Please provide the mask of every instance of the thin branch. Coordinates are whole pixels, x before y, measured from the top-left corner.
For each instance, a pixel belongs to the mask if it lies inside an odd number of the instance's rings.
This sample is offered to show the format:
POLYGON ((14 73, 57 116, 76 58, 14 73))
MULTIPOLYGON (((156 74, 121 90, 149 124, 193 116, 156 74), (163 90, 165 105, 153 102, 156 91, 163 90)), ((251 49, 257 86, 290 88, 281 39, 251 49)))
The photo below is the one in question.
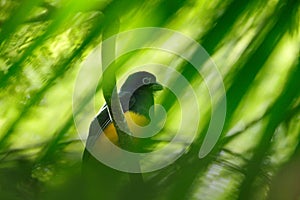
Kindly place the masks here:
POLYGON ((129 146, 131 138, 127 134, 123 131, 130 132, 125 119, 117 91, 116 84, 116 80, 115 73, 117 65, 116 65, 115 61, 109 64, 110 60, 114 60, 115 48, 115 40, 106 40, 108 38, 112 36, 118 32, 119 26, 119 21, 115 19, 112 19, 106 16, 104 20, 105 21, 103 33, 103 40, 105 40, 102 44, 102 55, 103 85, 103 95, 106 102, 108 106, 110 113, 113 115, 112 120, 113 123, 116 128, 119 139, 120 147, 127 149, 129 146), (112 104, 114 107, 114 112, 112 112, 112 104), (119 127, 122 126, 122 129, 119 127))
MULTIPOLYGON (((116 85, 116 80, 115 73, 117 65, 114 60, 112 64, 108 62, 116 55, 115 50, 115 39, 113 40, 108 40, 102 43, 102 57, 103 79, 103 95, 106 102, 108 106, 109 110, 112 115, 112 121, 116 129, 118 135, 120 147, 127 150, 133 150, 132 137, 126 133, 130 133, 126 120, 124 116, 123 112, 118 95, 116 85), (112 106, 114 106, 114 112, 112 112, 112 106)), ((119 20, 115 18, 109 18, 109 16, 104 13, 105 17, 105 22, 103 34, 103 40, 104 40, 117 33, 119 29, 119 20)), ((134 187, 140 187, 144 184, 143 178, 141 173, 129 173, 130 180, 134 187)), ((140 168, 139 163, 135 163, 139 170, 140 168)))

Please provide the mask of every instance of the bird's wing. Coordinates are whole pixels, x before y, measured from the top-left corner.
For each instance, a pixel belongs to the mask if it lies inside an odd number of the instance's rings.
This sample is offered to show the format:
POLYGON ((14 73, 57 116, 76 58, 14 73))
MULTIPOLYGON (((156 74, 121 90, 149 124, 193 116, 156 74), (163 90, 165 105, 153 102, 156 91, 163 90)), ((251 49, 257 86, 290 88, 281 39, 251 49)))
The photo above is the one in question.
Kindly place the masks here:
POLYGON ((107 104, 105 104, 100 110, 96 117, 94 119, 91 123, 89 129, 89 134, 87 139, 86 146, 89 148, 93 147, 95 142, 100 135, 103 131, 112 121, 112 117, 109 111, 107 104))

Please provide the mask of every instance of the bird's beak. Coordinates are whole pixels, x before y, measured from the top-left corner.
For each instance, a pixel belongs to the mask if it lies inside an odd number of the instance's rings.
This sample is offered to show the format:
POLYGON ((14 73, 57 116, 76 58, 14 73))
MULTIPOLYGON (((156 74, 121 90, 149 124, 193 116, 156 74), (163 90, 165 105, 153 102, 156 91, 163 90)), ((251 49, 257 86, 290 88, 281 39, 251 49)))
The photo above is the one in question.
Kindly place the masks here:
POLYGON ((159 91, 163 89, 163 86, 160 84, 156 82, 157 83, 152 83, 151 85, 151 89, 154 91, 159 91))

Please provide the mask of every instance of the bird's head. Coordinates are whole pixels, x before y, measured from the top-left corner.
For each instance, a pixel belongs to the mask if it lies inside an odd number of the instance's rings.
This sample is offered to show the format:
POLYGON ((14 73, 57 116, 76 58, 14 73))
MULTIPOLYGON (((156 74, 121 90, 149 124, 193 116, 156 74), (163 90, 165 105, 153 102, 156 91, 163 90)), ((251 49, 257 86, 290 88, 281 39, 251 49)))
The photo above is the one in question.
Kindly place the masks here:
POLYGON ((123 110, 125 112, 129 110, 146 116, 149 117, 149 110, 154 104, 154 94, 155 92, 163 89, 163 86, 156 81, 156 77, 152 74, 148 72, 142 71, 131 74, 129 77, 128 77, 122 86, 119 95, 123 110))

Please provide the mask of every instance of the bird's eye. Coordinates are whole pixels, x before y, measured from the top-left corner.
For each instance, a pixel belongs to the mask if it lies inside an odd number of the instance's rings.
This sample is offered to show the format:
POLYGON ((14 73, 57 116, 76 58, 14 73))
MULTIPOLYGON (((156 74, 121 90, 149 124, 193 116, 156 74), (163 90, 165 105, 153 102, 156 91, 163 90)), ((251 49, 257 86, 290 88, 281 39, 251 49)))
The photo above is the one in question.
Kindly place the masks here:
POLYGON ((151 83, 151 78, 147 77, 144 77, 142 80, 143 84, 147 85, 151 83))

